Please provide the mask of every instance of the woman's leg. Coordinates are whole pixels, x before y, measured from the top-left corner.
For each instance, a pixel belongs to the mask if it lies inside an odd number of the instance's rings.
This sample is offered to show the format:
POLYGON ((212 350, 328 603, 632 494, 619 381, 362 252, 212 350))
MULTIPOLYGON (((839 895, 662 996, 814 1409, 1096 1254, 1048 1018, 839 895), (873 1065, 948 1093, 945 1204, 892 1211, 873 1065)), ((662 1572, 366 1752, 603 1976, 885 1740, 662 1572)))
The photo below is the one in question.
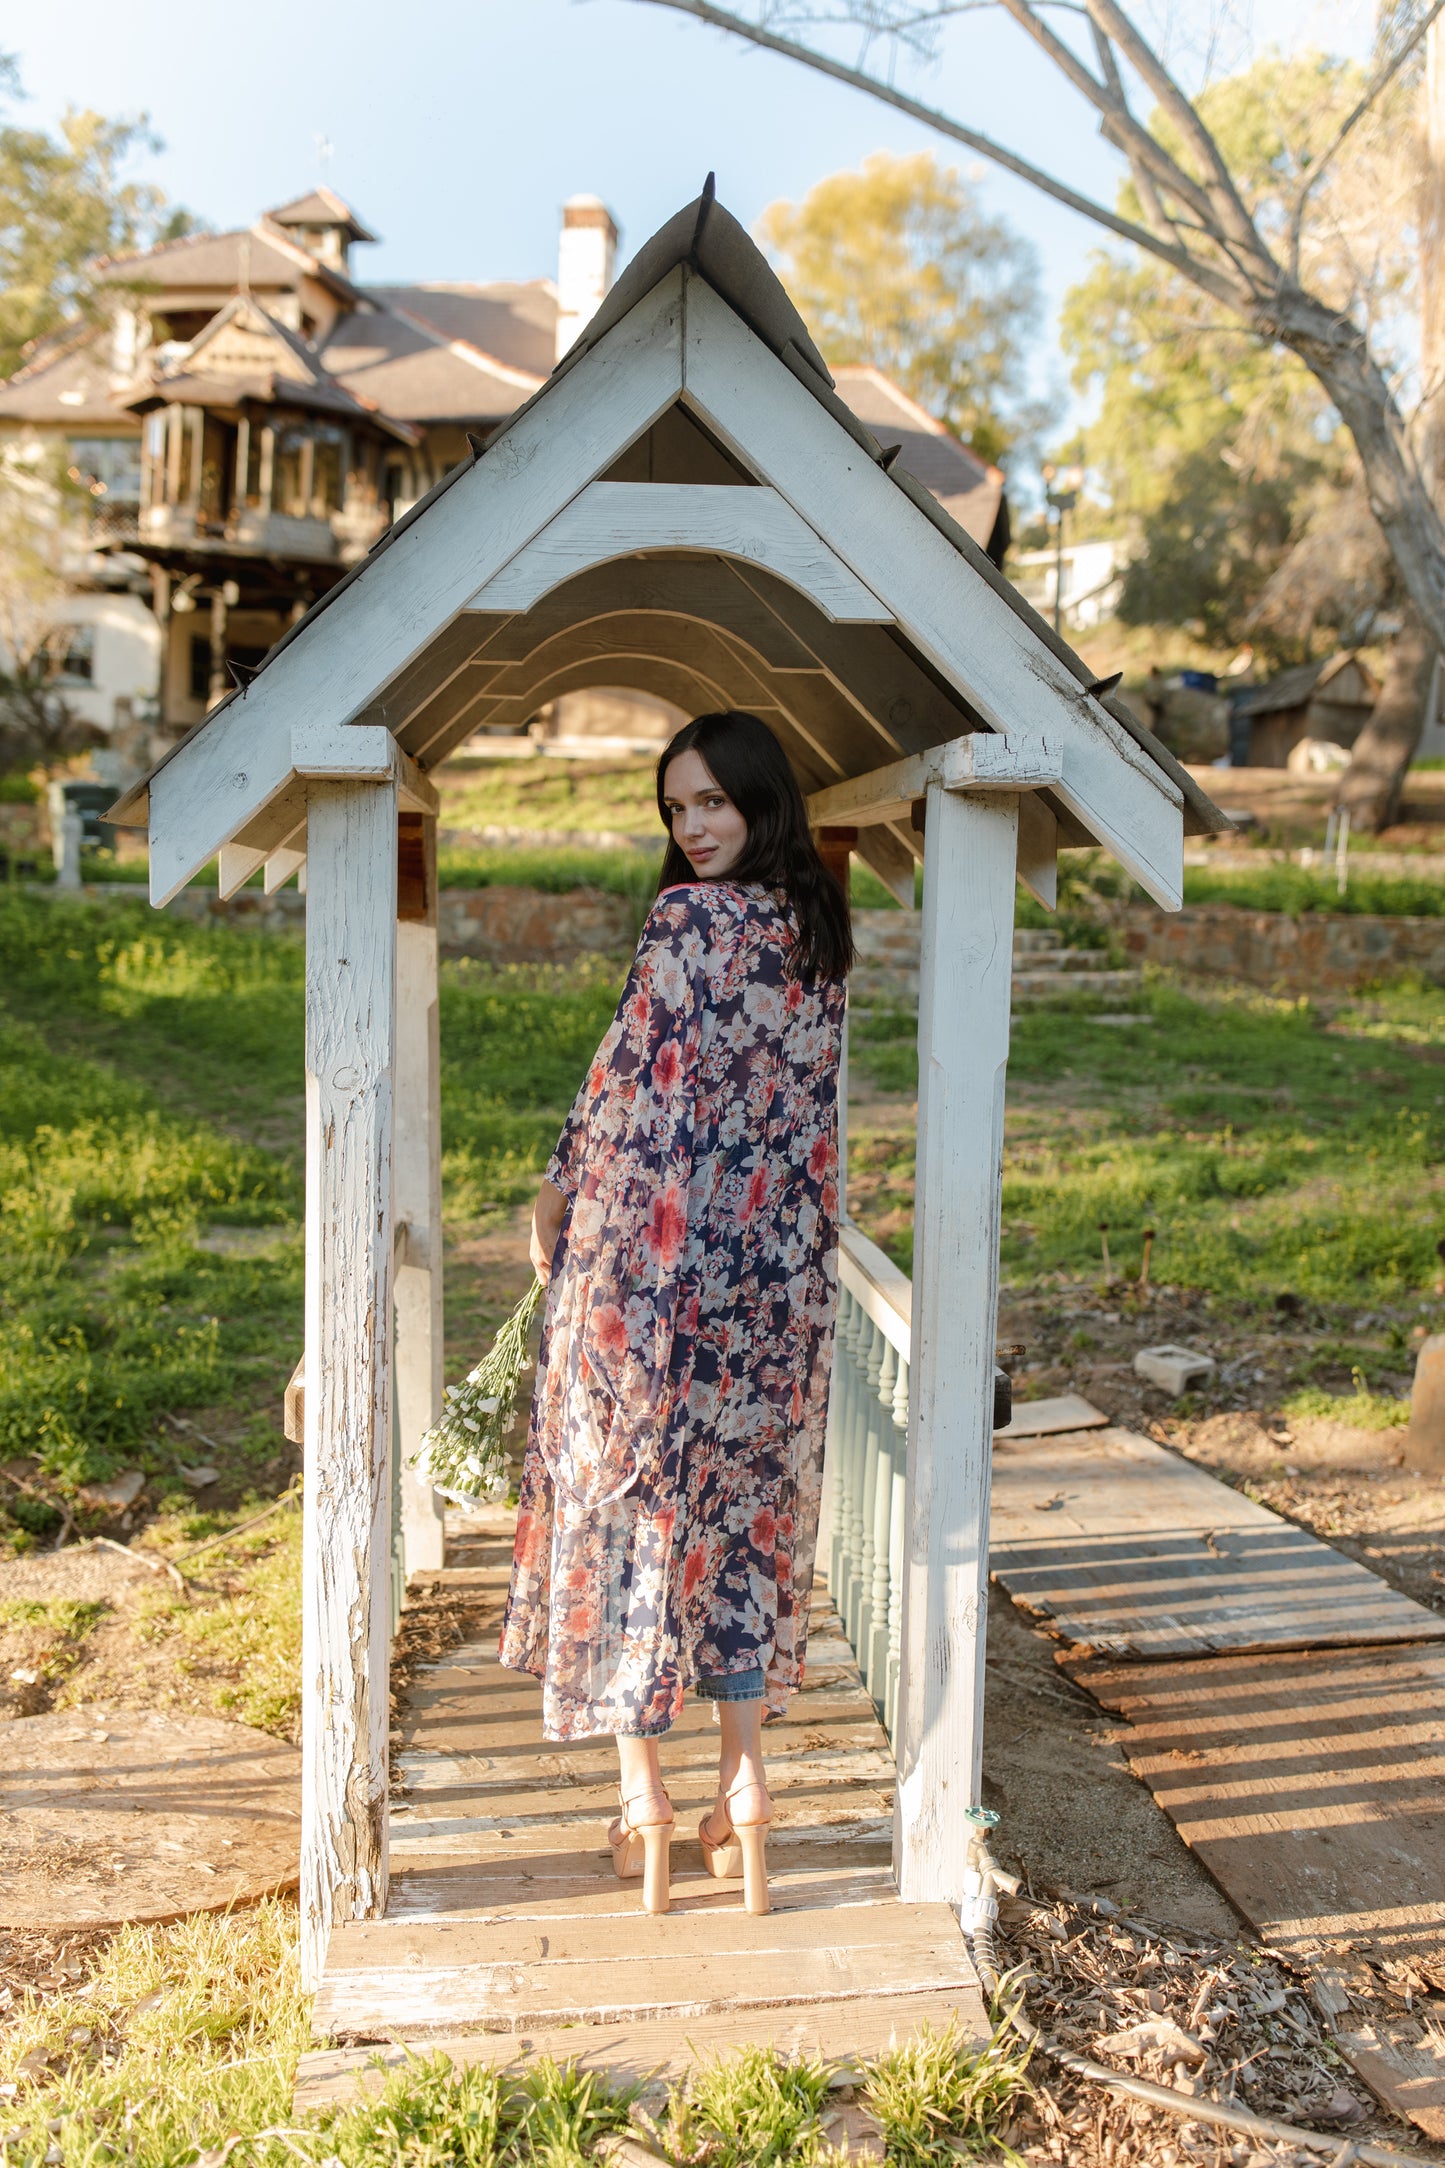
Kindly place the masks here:
POLYGON ((620 1766, 620 1791, 628 1824, 634 1828, 665 1822, 671 1817, 671 1810, 660 1771, 659 1742, 656 1737, 617 1736, 620 1766))
POLYGON ((710 1833, 724 1829, 730 1821, 734 1826, 767 1820, 772 1809, 765 1779, 762 1748, 763 1699, 722 1700, 717 1703, 721 1735, 718 1789, 715 1807, 709 1822, 710 1833))

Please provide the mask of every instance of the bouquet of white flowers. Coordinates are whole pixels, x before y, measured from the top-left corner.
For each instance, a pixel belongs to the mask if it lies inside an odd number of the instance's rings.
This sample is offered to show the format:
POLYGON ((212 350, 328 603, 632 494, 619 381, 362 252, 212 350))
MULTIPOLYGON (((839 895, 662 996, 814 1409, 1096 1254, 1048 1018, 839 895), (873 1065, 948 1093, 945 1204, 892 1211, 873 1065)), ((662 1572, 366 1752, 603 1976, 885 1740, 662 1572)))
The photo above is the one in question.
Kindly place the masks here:
POLYGON ((531 1324, 544 1295, 544 1285, 536 1279, 499 1330, 490 1349, 460 1385, 446 1387, 446 1403, 440 1422, 425 1433, 412 1462, 444 1496, 465 1507, 500 1499, 506 1494, 505 1438, 514 1415, 521 1378, 528 1365, 527 1343, 531 1324))

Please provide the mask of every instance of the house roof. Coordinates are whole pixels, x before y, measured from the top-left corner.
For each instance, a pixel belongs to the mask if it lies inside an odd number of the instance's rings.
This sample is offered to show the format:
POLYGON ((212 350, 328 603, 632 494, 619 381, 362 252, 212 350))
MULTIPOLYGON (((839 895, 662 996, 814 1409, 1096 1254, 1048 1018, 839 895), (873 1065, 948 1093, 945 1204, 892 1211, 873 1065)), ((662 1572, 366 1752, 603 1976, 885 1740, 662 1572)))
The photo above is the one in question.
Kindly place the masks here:
POLYGON ((545 374, 512 367, 494 354, 396 306, 367 306, 349 313, 337 322, 320 353, 321 364, 348 390, 408 422, 497 423, 540 386, 545 374))
POLYGON ((880 370, 865 365, 847 365, 833 371, 837 389, 853 413, 884 443, 898 443, 903 464, 924 484, 981 549, 989 550, 1004 494, 1004 473, 983 460, 880 370))
POLYGON ((1371 672, 1354 651, 1342 651, 1331 658, 1286 669, 1263 684, 1234 695, 1231 704, 1234 714, 1246 717, 1262 716, 1303 706, 1316 696, 1331 699, 1343 706, 1372 707, 1379 687, 1371 672), (1333 684, 1353 664, 1364 684, 1360 692, 1350 692, 1333 684))
POLYGON ((114 430, 125 418, 117 409, 113 396, 113 376, 108 364, 108 342, 100 327, 85 325, 44 341, 27 364, 0 386, 0 420, 59 424, 71 431, 107 426, 114 430))
MULTIPOLYGON (((291 671, 269 701, 268 673, 296 644, 315 640, 329 613, 343 609, 347 627, 365 621, 376 628, 389 651, 427 636, 413 618, 388 623, 386 558, 459 488, 472 495, 477 468, 486 469, 479 503, 488 503, 496 492, 530 488, 529 464, 539 440, 527 419, 634 308, 644 320, 643 302, 679 268, 694 275, 764 345, 919 514, 937 531, 994 599, 985 606, 980 597, 979 621, 993 624, 996 654, 986 662, 985 677, 997 687, 991 698, 997 710, 1002 686, 1035 687, 1061 728, 1082 748, 1093 746, 1120 790, 1130 769, 1152 778, 1182 811, 1185 833, 1216 832, 1228 822, 1184 769, 1123 702, 1093 684, 1091 672, 996 569, 957 520, 901 462, 888 462, 875 437, 843 401, 801 318, 768 265, 740 225, 713 200, 710 188, 671 220, 638 253, 591 322, 542 387, 516 411, 487 447, 459 465, 374 545, 367 557, 325 594, 273 648, 252 685, 220 702, 115 809, 116 818, 135 817, 153 782, 201 736, 212 733, 215 750, 192 772, 196 780, 178 787, 191 805, 200 776, 232 761, 232 708, 239 699, 259 700, 268 720, 268 750, 263 757, 254 742, 246 757, 248 791, 265 793, 273 769, 279 784, 285 773, 291 671), (358 580, 380 580, 373 600, 354 603, 349 592, 358 580), (1089 710, 1095 701, 1119 727, 1113 738, 1089 710), (1091 701, 1063 696, 1060 671, 1091 701), (519 465, 515 456, 518 431, 533 450, 519 465), (1046 651, 1053 664, 1029 660, 1030 647, 1046 651), (1016 637, 1004 631, 1009 616, 1018 623, 1016 637), (1137 749, 1126 756, 1126 739, 1137 749)), ((202 813, 181 842, 168 838, 165 871, 153 865, 153 878, 161 880, 158 901, 189 873, 180 870, 180 852, 195 847, 195 865, 216 847, 213 839, 202 846, 199 829, 223 819, 244 825, 245 809, 228 801, 202 813)), ((474 556, 491 529, 485 519, 460 557, 445 562, 442 588, 430 583, 428 609, 442 611, 438 626, 475 591, 474 556)), ((364 655, 355 652, 330 694, 341 705, 340 722, 357 712, 351 704, 362 681, 384 683, 390 669, 371 640, 364 655)), ((451 517, 436 531, 446 557, 465 530, 451 517)), ((299 667, 308 679, 325 664, 320 652, 299 667)), ((894 572, 880 564, 879 575, 885 590, 894 583, 894 572)), ((243 725, 250 743, 257 724, 249 711, 243 725)), ((408 545, 407 568, 423 562, 408 545)), ((398 570, 403 583, 416 576, 413 569, 398 570)), ((1110 833, 1107 819, 1095 835, 1110 833)), ((925 613, 942 606, 927 600, 925 613)), ((625 382, 626 349, 620 354, 625 382)), ((746 416, 736 426, 746 435, 746 416)), ((962 679, 958 691, 968 703, 962 679)))
POLYGON ((277 226, 305 228, 342 227, 358 242, 375 242, 379 237, 368 229, 344 201, 326 186, 319 186, 284 206, 267 211, 264 215, 269 222, 277 226))
POLYGON ((444 339, 464 342, 505 366, 541 379, 550 373, 556 357, 557 290, 550 280, 490 283, 432 282, 365 287, 366 296, 384 309, 396 311, 412 322, 422 323, 444 339))
POLYGON ((279 228, 267 229, 264 219, 251 227, 223 233, 198 233, 160 244, 146 251, 108 259, 100 269, 101 284, 136 287, 153 294, 199 291, 223 294, 242 288, 265 291, 294 291, 300 274, 311 276, 344 297, 356 294, 352 283, 332 267, 321 263, 279 228))

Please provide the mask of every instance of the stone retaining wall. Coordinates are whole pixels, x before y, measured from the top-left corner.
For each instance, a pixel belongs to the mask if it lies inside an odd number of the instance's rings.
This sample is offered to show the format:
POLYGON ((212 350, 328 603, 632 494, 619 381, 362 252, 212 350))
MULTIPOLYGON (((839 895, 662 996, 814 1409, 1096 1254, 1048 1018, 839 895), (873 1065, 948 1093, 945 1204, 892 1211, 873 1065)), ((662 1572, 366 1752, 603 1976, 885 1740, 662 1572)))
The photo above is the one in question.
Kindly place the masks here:
POLYGON ((1156 964, 1298 994, 1354 991, 1381 980, 1412 971, 1432 983, 1445 984, 1445 918, 1305 913, 1297 917, 1227 905, 1207 905, 1170 913, 1145 906, 1125 907, 1114 916, 1113 931, 1131 961, 1156 964))
MULTIPOLYGON (((1296 917, 1226 905, 1196 906, 1173 914, 1138 905, 1118 909, 1111 930, 1131 963, 1154 963, 1293 993, 1348 992, 1406 971, 1445 986, 1445 919, 1309 913, 1296 917)), ((635 942, 639 909, 631 900, 590 889, 554 895, 532 889, 500 885, 478 889, 444 889, 439 896, 439 929, 443 952, 506 962, 565 962, 583 954, 627 952, 635 942)), ((876 910, 853 915, 860 963, 883 990, 895 985, 904 999, 917 966, 920 913, 876 910)), ((186 888, 167 908, 174 916, 301 932, 306 898, 290 886, 269 897, 250 889, 223 903, 215 893, 186 888)), ((144 901, 143 888, 96 883, 81 892, 99 903, 144 901)))

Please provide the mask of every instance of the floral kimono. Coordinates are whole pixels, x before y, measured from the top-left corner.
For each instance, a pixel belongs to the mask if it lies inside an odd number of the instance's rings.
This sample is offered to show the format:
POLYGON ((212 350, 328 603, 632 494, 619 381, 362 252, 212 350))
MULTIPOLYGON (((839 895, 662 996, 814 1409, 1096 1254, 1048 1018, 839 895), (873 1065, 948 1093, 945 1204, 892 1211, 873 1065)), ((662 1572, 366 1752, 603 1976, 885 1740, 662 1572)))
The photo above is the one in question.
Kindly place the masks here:
POLYGON ((699 1677, 763 1669, 768 1709, 778 1712, 801 1679, 816 1530, 836 1294, 837 1080, 844 1002, 843 982, 802 983, 788 966, 794 921, 776 895, 760 886, 720 882, 671 887, 654 903, 617 1011, 569 1117, 546 1177, 569 1198, 550 1282, 521 1491, 513 1570, 500 1661, 544 1679, 544 1729, 550 1739, 663 1733, 679 1714, 684 1685, 699 1677))

